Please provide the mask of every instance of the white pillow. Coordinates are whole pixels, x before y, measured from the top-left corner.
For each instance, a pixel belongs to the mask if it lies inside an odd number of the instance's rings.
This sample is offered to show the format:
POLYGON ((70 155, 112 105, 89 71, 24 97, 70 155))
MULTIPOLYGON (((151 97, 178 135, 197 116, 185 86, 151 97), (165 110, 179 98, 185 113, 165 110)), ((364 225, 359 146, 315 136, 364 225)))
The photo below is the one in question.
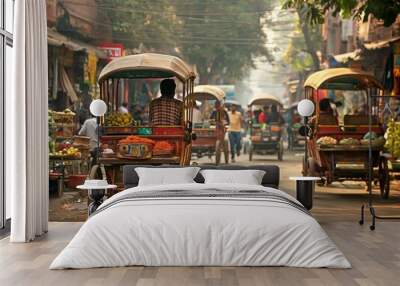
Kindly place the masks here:
POLYGON ((199 172, 200 168, 196 167, 174 168, 154 168, 138 167, 134 169, 138 175, 139 179, 138 186, 159 185, 172 184, 176 184, 195 183, 194 179, 199 172))
POLYGON ((203 170, 200 172, 204 178, 206 184, 211 183, 227 183, 240 184, 257 185, 261 185, 264 176, 266 172, 261 170, 213 170, 203 170))

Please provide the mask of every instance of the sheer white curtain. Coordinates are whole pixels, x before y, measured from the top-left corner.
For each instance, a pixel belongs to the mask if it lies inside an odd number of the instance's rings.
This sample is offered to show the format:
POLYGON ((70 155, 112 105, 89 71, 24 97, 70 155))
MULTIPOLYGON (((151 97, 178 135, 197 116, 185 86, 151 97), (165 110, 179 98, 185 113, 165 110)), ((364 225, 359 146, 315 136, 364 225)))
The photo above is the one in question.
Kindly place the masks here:
POLYGON ((47 108, 48 103, 47 46, 46 0, 19 0, 15 2, 14 35, 14 49, 13 92, 12 96, 6 97, 6 167, 6 187, 11 189, 12 196, 11 219, 11 233, 10 242, 28 242, 48 231, 48 130, 47 108))

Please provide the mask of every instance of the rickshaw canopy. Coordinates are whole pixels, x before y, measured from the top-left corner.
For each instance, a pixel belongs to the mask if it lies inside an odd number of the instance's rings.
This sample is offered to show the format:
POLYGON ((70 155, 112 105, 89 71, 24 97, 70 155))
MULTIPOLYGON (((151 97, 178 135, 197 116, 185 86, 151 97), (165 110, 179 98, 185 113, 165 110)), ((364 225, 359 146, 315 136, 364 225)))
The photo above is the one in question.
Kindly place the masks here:
POLYGON ((372 75, 364 71, 355 69, 345 68, 332 68, 319 71, 312 74, 308 77, 304 85, 305 88, 309 87, 314 89, 345 90, 362 90, 370 88, 374 88, 383 89, 381 83, 372 75))
POLYGON ((179 80, 184 81, 195 78, 196 76, 192 68, 186 63, 178 57, 168 55, 152 53, 142 53, 144 54, 130 55, 114 59, 103 68, 99 77, 99 82, 109 78, 162 78, 177 77, 179 80))
POLYGON ((276 97, 269 95, 260 95, 255 97, 249 102, 249 106, 260 105, 274 104, 280 106, 282 109, 283 105, 276 97))
POLYGON ((217 87, 210 85, 199 85, 194 87, 194 91, 190 96, 191 99, 198 100, 217 100, 221 102, 224 98, 225 96, 225 92, 221 89, 217 87))
POLYGON ((229 100, 225 100, 225 105, 235 105, 239 107, 241 107, 241 105, 238 101, 230 99, 229 100))

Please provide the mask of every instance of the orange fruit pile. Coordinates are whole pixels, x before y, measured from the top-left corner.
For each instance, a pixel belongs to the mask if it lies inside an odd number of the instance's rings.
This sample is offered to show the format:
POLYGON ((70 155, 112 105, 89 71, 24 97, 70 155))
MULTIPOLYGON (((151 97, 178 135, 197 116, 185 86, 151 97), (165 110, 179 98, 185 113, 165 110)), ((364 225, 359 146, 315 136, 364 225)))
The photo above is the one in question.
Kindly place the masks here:
POLYGON ((157 141, 153 149, 155 151, 173 151, 174 149, 174 145, 167 141, 157 141))
POLYGON ((155 141, 147 138, 131 135, 119 141, 120 144, 149 144, 154 146, 156 143, 155 141))

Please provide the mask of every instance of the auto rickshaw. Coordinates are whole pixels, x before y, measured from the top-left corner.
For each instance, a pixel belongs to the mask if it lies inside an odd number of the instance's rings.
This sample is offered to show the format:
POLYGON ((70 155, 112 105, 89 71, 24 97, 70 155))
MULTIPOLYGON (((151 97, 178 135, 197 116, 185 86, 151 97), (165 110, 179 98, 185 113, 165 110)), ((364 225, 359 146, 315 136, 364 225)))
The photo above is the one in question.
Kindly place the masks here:
POLYGON ((250 119, 250 142, 249 159, 251 162, 253 158, 253 154, 276 154, 279 161, 283 161, 283 144, 282 140, 283 122, 282 117, 280 113, 283 109, 283 105, 276 97, 268 95, 264 95, 253 98, 248 105, 252 115, 257 115, 250 119), (276 121, 258 122, 258 115, 255 111, 255 108, 262 109, 267 106, 276 106, 280 118, 276 121))
POLYGON ((99 161, 111 173, 110 177, 111 183, 122 184, 121 166, 128 164, 140 164, 157 165, 166 164, 189 165, 191 157, 192 131, 192 106, 189 102, 188 97, 193 91, 194 85, 195 73, 189 65, 177 57, 168 55, 149 53, 144 53, 116 58, 106 65, 99 75, 100 97, 108 105, 108 110, 101 122, 101 128, 102 134, 100 140, 103 146, 99 161), (133 119, 132 113, 137 112, 131 110, 127 113, 120 113, 119 109, 122 102, 130 100, 128 106, 134 105, 140 96, 129 96, 134 90, 135 84, 145 81, 146 85, 153 84, 158 89, 160 79, 173 78, 177 83, 177 96, 183 103, 180 125, 155 126, 148 122, 143 123, 133 119))
POLYGON ((295 149, 297 149, 304 148, 305 140, 304 136, 300 134, 300 132, 299 131, 302 125, 301 122, 301 118, 298 113, 297 108, 298 102, 294 102, 286 111, 286 117, 285 115, 287 126, 288 144, 288 148, 291 152, 295 149))
POLYGON ((364 71, 346 68, 333 68, 316 72, 308 77, 304 85, 305 89, 305 97, 313 101, 315 105, 315 113, 310 122, 311 131, 307 142, 308 155, 310 156, 303 165, 303 174, 321 176, 326 184, 330 184, 334 181, 357 180, 368 181, 370 163, 372 172, 372 180, 380 183, 382 197, 387 196, 384 186, 388 175, 384 170, 385 167, 380 157, 385 141, 383 137, 384 132, 380 119, 383 103, 382 93, 383 89, 380 83, 375 77, 364 71), (338 108, 332 108, 332 111, 321 111, 321 101, 325 100, 325 104, 329 100, 331 107, 335 107, 336 94, 332 92, 339 91, 344 102, 352 103, 352 110, 345 105, 338 108), (358 107, 354 102, 359 102, 358 107))
MULTIPOLYGON (((214 118, 210 118, 213 112, 209 112, 209 114, 202 114, 207 118, 202 118, 202 122, 193 122, 193 132, 196 138, 192 143, 192 155, 196 155, 199 158, 206 154, 210 158, 215 155, 215 163, 220 164, 221 154, 224 150, 225 162, 228 163, 229 154, 228 153, 227 142, 225 142, 226 124, 224 114, 219 114, 214 118), (222 147, 226 146, 226 148, 222 147)), ((214 105, 219 104, 223 108, 225 93, 223 90, 217 87, 209 85, 199 85, 194 88, 194 92, 188 97, 194 102, 198 101, 202 103, 202 106, 207 104, 213 111, 217 112, 214 105)))

